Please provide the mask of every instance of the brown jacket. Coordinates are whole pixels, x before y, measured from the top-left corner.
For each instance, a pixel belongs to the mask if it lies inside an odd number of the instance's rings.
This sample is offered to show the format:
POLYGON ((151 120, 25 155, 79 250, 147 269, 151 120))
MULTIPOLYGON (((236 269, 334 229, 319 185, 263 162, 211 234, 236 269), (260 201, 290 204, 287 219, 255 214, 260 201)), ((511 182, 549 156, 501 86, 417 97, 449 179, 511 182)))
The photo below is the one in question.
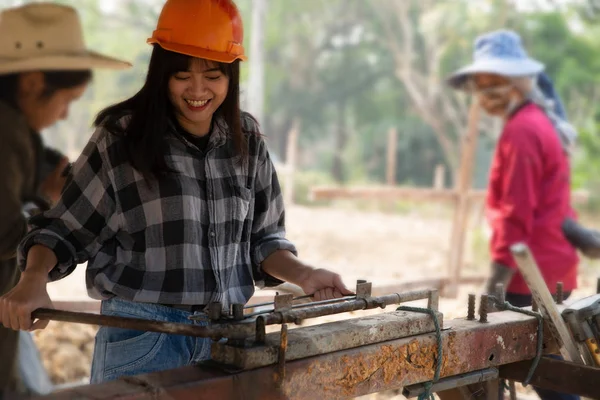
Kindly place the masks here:
MULTIPOLYGON (((35 196, 38 188, 39 171, 41 167, 42 145, 40 137, 28 127, 22 115, 15 109, 0 100, 0 295, 4 295, 14 287, 19 279, 20 273, 16 263, 15 255, 17 246, 27 230, 26 220, 21 210, 24 199, 35 196)), ((18 338, 18 332, 0 326, 0 384, 0 394, 5 389, 14 390, 18 383, 15 372, 18 338)))

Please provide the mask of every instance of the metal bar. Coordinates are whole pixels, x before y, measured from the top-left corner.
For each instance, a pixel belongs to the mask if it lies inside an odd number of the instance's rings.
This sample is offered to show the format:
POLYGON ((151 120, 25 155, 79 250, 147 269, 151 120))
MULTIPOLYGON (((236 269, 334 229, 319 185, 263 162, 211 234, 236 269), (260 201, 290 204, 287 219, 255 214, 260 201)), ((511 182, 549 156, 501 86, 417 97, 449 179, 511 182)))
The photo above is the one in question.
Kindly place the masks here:
POLYGON ((31 316, 35 319, 50 320, 85 324, 106 326, 138 330, 183 335, 197 337, 203 337, 217 339, 223 338, 242 339, 254 334, 256 325, 252 322, 243 322, 216 324, 207 327, 181 323, 173 323, 161 321, 133 318, 74 312, 59 310, 41 308, 34 311, 31 316))
MULTIPOLYGON (((275 368, 271 366, 246 371, 229 373, 216 371, 214 365, 206 368, 199 366, 187 367, 145 375, 144 380, 151 382, 172 399, 234 399, 255 400, 286 399, 299 400, 320 398, 335 399, 344 399, 425 382, 431 380, 434 374, 436 349, 436 337, 432 334, 425 334, 299 360, 286 362, 286 376, 280 389, 276 389, 275 368)), ((451 320, 447 325, 453 328, 442 331, 443 351, 441 378, 449 377, 533 358, 536 352, 537 332, 537 322, 535 318, 516 313, 507 311, 490 314, 487 324, 459 319, 451 320)), ((114 398, 117 393, 119 400, 137 400, 153 398, 147 387, 135 386, 118 381, 105 384, 69 389, 45 398, 59 400, 76 398, 80 400, 101 400, 114 398)))
POLYGON ((509 381, 509 388, 510 400, 517 400, 516 387, 515 382, 513 381, 509 381))
POLYGON ((352 300, 341 303, 320 305, 307 309, 299 309, 286 312, 277 312, 265 315, 265 321, 267 325, 297 322, 306 319, 347 312, 370 309, 379 307, 384 308, 389 305, 424 299, 428 299, 431 290, 422 290, 409 292, 391 294, 383 296, 352 300))
MULTIPOLYGON (((497 368, 491 368, 483 370, 472 372, 453 377, 442 379, 432 385, 431 393, 433 393, 468 385, 487 381, 498 378, 499 372, 497 368)), ((425 392, 425 388, 423 384, 418 384, 404 387, 402 394, 408 398, 416 397, 425 392)))
POLYGON ((277 387, 280 387, 283 383, 285 376, 286 353, 288 345, 288 329, 287 324, 283 324, 281 329, 280 338, 280 342, 278 354, 277 383, 277 387))
MULTIPOLYGON (((577 395, 594 399, 600 399, 600 368, 592 367, 570 362, 543 357, 540 361, 530 382, 531 386, 577 395)), ((531 361, 524 361, 511 364, 505 365, 500 368, 500 375, 501 377, 519 382, 523 382, 527 375, 531 366, 531 361)))
MULTIPOLYGON (((347 296, 345 297, 318 301, 293 305, 291 309, 303 308, 318 305, 338 303, 348 300, 352 299, 356 299, 356 296, 347 296)), ((262 315, 270 313, 275 312, 275 308, 267 310, 259 311, 252 313, 244 315, 244 318, 250 318, 258 315, 262 315)))
MULTIPOLYGON (((251 304, 251 303, 245 306, 244 309, 247 309, 261 307, 270 305, 274 305, 274 301, 268 301, 270 302, 257 303, 251 304)), ((293 301, 301 300, 305 299, 310 298, 314 295, 310 294, 308 295, 299 296, 294 298, 293 297, 293 301)))

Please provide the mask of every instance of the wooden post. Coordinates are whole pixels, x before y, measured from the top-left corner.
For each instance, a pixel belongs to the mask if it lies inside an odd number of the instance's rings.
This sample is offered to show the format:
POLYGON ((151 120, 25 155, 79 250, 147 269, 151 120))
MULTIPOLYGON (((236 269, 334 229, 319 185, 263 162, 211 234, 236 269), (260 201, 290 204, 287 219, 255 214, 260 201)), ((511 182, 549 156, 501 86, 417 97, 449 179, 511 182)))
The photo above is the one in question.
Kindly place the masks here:
POLYGON ((285 178, 284 201, 285 206, 293 205, 294 201, 295 190, 294 189, 295 181, 294 177, 295 173, 297 153, 299 129, 300 129, 300 123, 298 118, 294 118, 288 137, 288 141, 286 151, 286 169, 285 178))
POLYGON ((396 184, 396 168, 397 146, 397 131, 395 128, 391 128, 388 132, 387 158, 386 171, 386 181, 388 185, 392 186, 396 184))
POLYGON ((461 158, 456 185, 457 198, 450 240, 449 259, 449 282, 447 286, 443 288, 443 292, 444 296, 454 298, 458 295, 458 286, 460 279, 461 268, 463 263, 463 257, 469 213, 469 193, 471 188, 476 149, 479 132, 478 125, 479 125, 480 109, 479 105, 475 99, 470 107, 468 121, 467 132, 464 136, 461 145, 461 158))
POLYGON ((445 186, 445 166, 441 164, 437 164, 434 173, 434 177, 433 188, 439 190, 443 190, 445 186))

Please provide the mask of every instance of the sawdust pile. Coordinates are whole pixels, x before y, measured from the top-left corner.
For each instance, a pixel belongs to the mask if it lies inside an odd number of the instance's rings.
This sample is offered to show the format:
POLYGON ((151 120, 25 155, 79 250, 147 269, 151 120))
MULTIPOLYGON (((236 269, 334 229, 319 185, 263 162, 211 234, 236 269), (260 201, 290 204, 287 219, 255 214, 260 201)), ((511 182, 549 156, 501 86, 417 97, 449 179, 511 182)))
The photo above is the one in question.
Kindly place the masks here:
POLYGON ((90 374, 92 356, 94 344, 94 339, 97 329, 95 326, 58 322, 51 322, 46 329, 34 332, 34 339, 39 349, 45 367, 52 381, 56 384, 75 382, 84 380, 89 378, 90 374))

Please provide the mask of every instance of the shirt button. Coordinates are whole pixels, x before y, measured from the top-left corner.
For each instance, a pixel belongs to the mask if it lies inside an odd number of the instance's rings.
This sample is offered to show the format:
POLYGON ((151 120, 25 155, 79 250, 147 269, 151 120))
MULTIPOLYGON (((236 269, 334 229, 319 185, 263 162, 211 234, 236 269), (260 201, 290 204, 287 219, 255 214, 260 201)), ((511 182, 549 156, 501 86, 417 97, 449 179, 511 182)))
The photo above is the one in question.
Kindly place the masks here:
POLYGON ((209 233, 210 237, 213 237, 214 239, 215 235, 215 233, 216 232, 212 231, 209 233))

